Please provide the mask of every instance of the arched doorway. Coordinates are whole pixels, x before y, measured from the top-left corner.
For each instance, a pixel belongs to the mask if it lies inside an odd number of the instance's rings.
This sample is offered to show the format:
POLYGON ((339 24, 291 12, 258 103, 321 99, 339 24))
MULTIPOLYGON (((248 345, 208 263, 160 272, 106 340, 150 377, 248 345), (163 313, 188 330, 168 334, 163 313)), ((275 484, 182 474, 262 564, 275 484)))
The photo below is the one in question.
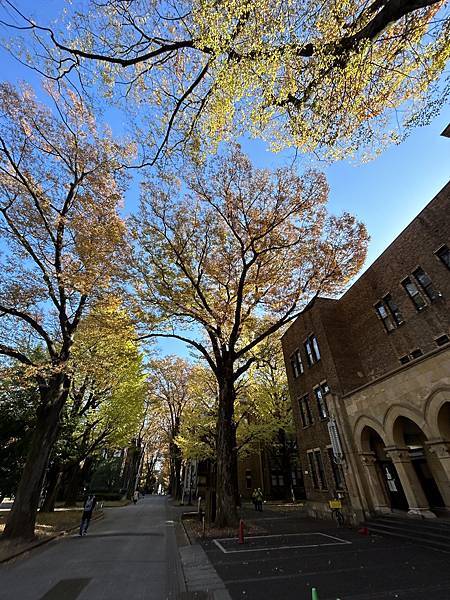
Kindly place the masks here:
POLYGON ((439 431, 443 440, 450 442, 450 401, 444 403, 440 409, 438 414, 437 421, 439 431))
POLYGON ((386 452, 384 442, 380 435, 370 426, 365 426, 362 431, 361 436, 361 444, 366 458, 364 462, 368 469, 371 482, 374 487, 374 496, 378 498, 378 506, 382 503, 381 496, 384 500, 384 505, 389 509, 408 510, 408 503, 401 482, 394 464, 386 452))
POLYGON ((426 443, 427 439, 421 428, 412 420, 403 416, 399 416, 394 423, 393 432, 394 438, 397 444, 408 449, 409 455, 416 474, 425 496, 431 508, 437 508, 446 506, 444 502, 433 472, 438 466, 435 457, 430 456, 426 443))

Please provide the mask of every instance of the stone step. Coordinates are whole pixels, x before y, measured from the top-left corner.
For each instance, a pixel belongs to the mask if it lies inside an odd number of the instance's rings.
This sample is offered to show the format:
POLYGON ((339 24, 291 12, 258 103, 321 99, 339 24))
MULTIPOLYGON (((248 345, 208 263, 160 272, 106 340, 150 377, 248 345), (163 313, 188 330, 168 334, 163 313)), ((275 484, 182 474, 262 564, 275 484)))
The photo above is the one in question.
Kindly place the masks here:
POLYGON ((431 528, 422 525, 422 521, 396 519, 384 518, 368 521, 364 524, 369 531, 377 534, 395 537, 408 540, 412 542, 444 552, 450 553, 450 535, 445 531, 431 528))
POLYGON ((413 518, 415 517, 408 518, 393 516, 389 516, 385 517, 378 517, 370 522, 382 523, 388 525, 393 525, 405 527, 413 527, 417 529, 434 531, 439 532, 447 532, 450 536, 450 521, 446 519, 427 519, 413 518))

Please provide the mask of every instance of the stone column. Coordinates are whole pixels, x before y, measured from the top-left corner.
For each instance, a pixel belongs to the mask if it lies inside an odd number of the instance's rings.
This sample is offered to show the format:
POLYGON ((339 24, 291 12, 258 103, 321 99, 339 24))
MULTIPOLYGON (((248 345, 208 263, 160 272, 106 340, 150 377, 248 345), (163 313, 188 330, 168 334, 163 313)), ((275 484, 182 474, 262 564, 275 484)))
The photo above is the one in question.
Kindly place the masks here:
POLYGON ((450 442, 441 438, 427 441, 424 444, 427 458, 430 469, 434 477, 443 499, 448 510, 450 510, 450 442))
POLYGON ((386 454, 392 461, 396 469, 404 491, 409 507, 408 514, 412 516, 419 516, 423 518, 436 518, 436 515, 431 511, 420 482, 414 469, 409 453, 408 448, 400 448, 392 446, 385 448, 386 454))
POLYGON ((365 473, 371 496, 371 502, 376 513, 390 513, 391 511, 387 496, 384 489, 376 463, 376 456, 374 452, 362 452, 358 454, 365 469, 365 473))

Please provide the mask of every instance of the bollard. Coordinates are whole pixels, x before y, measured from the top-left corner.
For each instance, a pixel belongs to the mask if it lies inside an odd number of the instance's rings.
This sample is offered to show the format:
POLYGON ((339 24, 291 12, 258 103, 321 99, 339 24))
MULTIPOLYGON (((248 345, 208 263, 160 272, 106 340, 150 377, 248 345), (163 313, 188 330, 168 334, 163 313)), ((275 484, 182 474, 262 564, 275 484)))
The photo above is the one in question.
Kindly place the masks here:
POLYGON ((312 588, 311 600, 319 600, 318 593, 316 588, 312 588))
POLYGON ((241 519, 240 518, 239 525, 239 538, 238 542, 239 544, 243 544, 244 542, 244 521, 241 519))

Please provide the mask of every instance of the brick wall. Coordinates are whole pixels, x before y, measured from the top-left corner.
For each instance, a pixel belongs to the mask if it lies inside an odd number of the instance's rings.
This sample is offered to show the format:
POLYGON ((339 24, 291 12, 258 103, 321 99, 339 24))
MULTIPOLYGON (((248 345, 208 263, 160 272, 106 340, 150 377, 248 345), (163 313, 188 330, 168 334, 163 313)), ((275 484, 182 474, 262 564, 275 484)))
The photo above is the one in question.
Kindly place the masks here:
MULTIPOLYGON (((401 358, 420 348, 424 354, 436 349, 436 338, 450 332, 450 270, 436 257, 435 252, 444 244, 450 247, 450 181, 439 193, 339 300, 317 298, 296 320, 281 338, 297 432, 300 457, 303 469, 309 470, 305 450, 321 447, 327 477, 331 477, 330 467, 327 463, 326 450, 329 440, 326 421, 320 420, 313 390, 316 385, 326 380, 333 394, 341 396, 401 366, 401 358), (433 301, 429 300, 419 286, 427 305, 418 312, 401 283, 419 266, 429 275, 435 289, 442 295, 433 301), (388 333, 373 306, 389 293, 400 310, 404 322, 388 333), (316 334, 322 359, 308 368, 304 346, 305 338, 312 333, 316 334), (308 392, 313 422, 309 427, 302 427, 298 399, 308 392), (292 371, 289 357, 300 347, 305 372, 296 379, 292 371)), ((311 488, 311 477, 305 477, 305 486, 308 497, 316 501, 326 495, 311 488)))

